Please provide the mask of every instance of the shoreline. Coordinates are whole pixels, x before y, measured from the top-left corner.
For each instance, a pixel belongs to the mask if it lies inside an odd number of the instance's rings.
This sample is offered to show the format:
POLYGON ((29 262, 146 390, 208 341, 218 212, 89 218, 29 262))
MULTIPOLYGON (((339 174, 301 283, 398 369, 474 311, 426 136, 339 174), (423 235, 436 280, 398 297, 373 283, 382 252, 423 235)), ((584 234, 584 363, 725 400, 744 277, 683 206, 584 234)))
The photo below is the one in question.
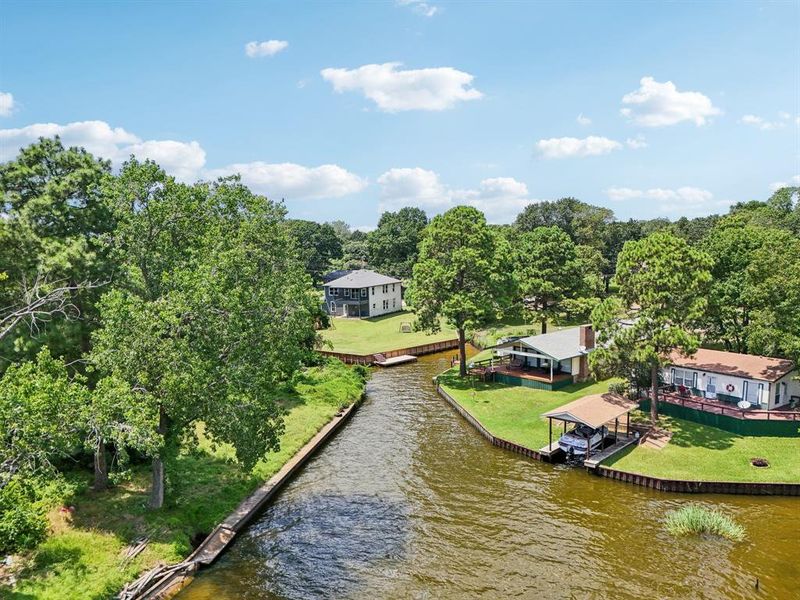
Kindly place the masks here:
MULTIPOLYGON (((664 492, 687 493, 718 493, 722 494, 800 496, 800 483, 743 482, 729 481, 689 480, 666 479, 612 468, 601 464, 591 469, 586 467, 587 472, 598 477, 603 477, 664 492)), ((437 394, 494 446, 543 462, 550 462, 547 458, 535 450, 496 436, 441 386, 436 378, 434 378, 437 394)))
POLYGON ((142 574, 135 581, 128 584, 119 597, 129 600, 151 600, 171 598, 191 583, 198 571, 204 567, 210 565, 222 554, 238 535, 265 506, 322 447, 342 428, 365 398, 365 391, 360 398, 338 413, 326 424, 282 466, 280 470, 242 501, 233 512, 217 525, 214 529, 192 553, 180 563, 155 568, 142 574), (128 586, 135 586, 139 581, 144 584, 141 589, 126 593, 128 586))

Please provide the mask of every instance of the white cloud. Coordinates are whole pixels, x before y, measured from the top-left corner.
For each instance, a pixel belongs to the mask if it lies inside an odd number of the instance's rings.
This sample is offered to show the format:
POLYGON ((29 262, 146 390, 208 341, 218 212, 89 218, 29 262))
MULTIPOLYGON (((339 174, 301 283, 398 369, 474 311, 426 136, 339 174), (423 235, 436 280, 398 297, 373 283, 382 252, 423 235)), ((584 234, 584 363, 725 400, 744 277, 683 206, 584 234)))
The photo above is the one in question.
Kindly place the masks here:
POLYGON ((6 117, 11 115, 15 108, 15 103, 14 99, 13 94, 6 92, 0 92, 0 116, 6 117))
POLYGON ((322 78, 331 83, 336 92, 361 91, 365 97, 375 102, 381 111, 394 112, 412 110, 438 111, 451 108, 459 101, 475 100, 482 97, 482 93, 470 86, 474 75, 448 67, 403 70, 399 68, 403 63, 392 62, 381 64, 368 64, 355 69, 327 68, 321 71, 322 78))
POLYGON ((298 200, 340 197, 362 191, 367 184, 365 180, 337 165, 327 164, 316 167, 308 167, 292 163, 269 163, 258 161, 254 162, 233 164, 222 168, 210 170, 205 173, 206 177, 213 178, 237 173, 241 175, 243 183, 257 193, 262 194, 272 199, 298 200))
POLYGON ((416 13, 426 17, 431 17, 440 12, 440 7, 428 3, 422 0, 396 0, 397 5, 402 6, 407 6, 416 13))
POLYGON ((487 178, 481 181, 476 189, 456 189, 442 183, 437 173, 421 168, 393 168, 381 175, 377 180, 381 188, 381 210, 395 210, 405 206, 415 206, 423 209, 430 213, 441 213, 457 205, 469 205, 480 209, 491 223, 510 222, 526 205, 538 201, 529 198, 527 185, 510 177, 487 178))
POLYGON ((117 167, 134 153, 139 159, 149 158, 155 161, 170 174, 183 181, 193 181, 205 163, 205 152, 197 141, 183 142, 171 140, 144 140, 120 127, 112 128, 107 122, 96 120, 69 123, 65 125, 53 123, 38 123, 21 128, 0 130, 0 161, 10 160, 16 155, 19 149, 33 143, 40 137, 60 136, 65 146, 80 146, 85 148, 95 156, 110 160, 117 167))
POLYGON ((591 118, 585 116, 581 112, 577 117, 576 119, 577 123, 581 125, 586 126, 590 125, 592 122, 591 118))
POLYGON ((362 225, 351 228, 355 231, 360 231, 365 233, 369 233, 377 229, 378 228, 374 225, 362 225))
POLYGON ((270 40, 262 42, 252 41, 245 45, 245 53, 248 57, 253 58, 269 56, 273 56, 287 48, 289 44, 287 41, 277 40, 270 40))
POLYGON ((774 192, 784 187, 793 187, 800 186, 800 175, 795 175, 788 180, 790 181, 782 181, 774 182, 770 184, 770 190, 774 192))
POLYGON ((645 137, 640 134, 633 138, 627 138, 625 144, 630 148, 635 150, 638 149, 642 149, 648 147, 648 144, 645 137))
MULTIPOLYGON (((740 120, 740 123, 755 127, 761 130, 766 131, 777 129, 781 129, 793 121, 792 115, 784 111, 778 113, 778 120, 769 120, 757 115, 751 114, 744 115, 740 120)), ((800 117, 794 119, 795 124, 800 124, 800 117)))
POLYGON ((613 201, 629 201, 636 200, 655 203, 662 212, 678 212, 693 215, 706 214, 724 209, 733 203, 729 200, 715 200, 712 192, 701 188, 685 186, 676 189, 664 188, 636 189, 625 187, 612 187, 605 190, 605 194, 613 201))
POLYGON ((604 137, 594 136, 590 136, 582 139, 572 137, 552 138, 539 140, 537 143, 537 149, 544 158, 553 159, 593 156, 607 154, 611 152, 622 148, 622 144, 614 140, 604 137))
POLYGON ((709 98, 700 92, 679 92, 674 83, 670 81, 663 83, 657 82, 651 77, 643 77, 640 81, 640 88, 623 96, 622 103, 627 106, 621 109, 622 114, 638 125, 650 127, 658 127, 672 125, 685 121, 692 121, 698 126, 706 124, 709 118, 721 114, 721 110, 714 106, 709 98))

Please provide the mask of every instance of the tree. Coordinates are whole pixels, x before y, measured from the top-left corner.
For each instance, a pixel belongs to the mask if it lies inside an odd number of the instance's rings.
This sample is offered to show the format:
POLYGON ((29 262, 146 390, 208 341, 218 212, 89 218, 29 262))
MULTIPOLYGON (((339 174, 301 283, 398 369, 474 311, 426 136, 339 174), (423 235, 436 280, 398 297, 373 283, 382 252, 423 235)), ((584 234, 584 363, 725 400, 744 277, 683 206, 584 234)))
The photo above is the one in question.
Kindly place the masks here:
POLYGON ((301 257, 304 262, 306 271, 315 283, 321 282, 323 275, 330 270, 333 262, 342 258, 342 242, 335 230, 330 224, 320 224, 313 221, 301 220, 290 220, 289 225, 289 232, 300 251, 301 257))
POLYGON ((52 357, 47 349, 42 349, 34 361, 25 361, 12 364, 0 380, 0 438, 3 442, 0 446, 0 489, 17 477, 28 478, 54 472, 53 460, 67 456, 80 445, 80 422, 73 417, 80 412, 85 403, 87 388, 73 383, 63 362, 52 357))
POLYGON ((723 223, 712 230, 702 245, 713 261, 711 286, 705 322, 706 335, 711 339, 722 343, 728 351, 748 353, 748 333, 753 313, 758 307, 750 303, 756 298, 749 291, 748 280, 748 269, 754 258, 755 253, 767 243, 769 238, 786 232, 753 225, 743 227, 733 226, 723 223))
POLYGON ((423 234, 419 251, 419 259, 413 270, 413 281, 409 291, 409 296, 417 316, 417 323, 420 328, 432 332, 439 331, 442 317, 458 331, 460 364, 459 372, 462 377, 466 375, 466 330, 477 327, 500 316, 509 299, 512 287, 510 264, 510 249, 506 241, 487 226, 484 214, 472 207, 458 206, 434 218, 423 234))
POLYGON ((614 374, 630 377, 634 368, 648 368, 651 376, 651 419, 655 425, 658 419, 658 397, 659 369, 667 363, 673 350, 689 355, 695 352, 700 342, 696 327, 701 320, 707 304, 707 292, 711 279, 710 271, 711 259, 703 252, 688 245, 686 241, 667 231, 654 233, 643 240, 627 242, 619 256, 615 278, 619 291, 619 297, 608 298, 596 307, 592 314, 592 321, 598 337, 596 349, 590 354, 590 366, 597 377, 614 374))
POLYGON ((594 246, 602 250, 605 227, 613 221, 613 213, 609 208, 593 206, 571 197, 567 197, 554 201, 546 201, 527 205, 515 220, 515 226, 517 230, 522 232, 531 231, 539 227, 548 227, 555 226, 566 232, 575 244, 594 246))
POLYGON ((754 251, 745 272, 742 296, 744 301, 752 307, 750 319, 746 329, 748 350, 761 355, 786 357, 798 362, 800 357, 800 239, 785 231, 771 230, 769 237, 760 248, 754 251))
POLYGON ((583 259, 579 258, 576 246, 567 234, 557 226, 536 228, 532 231, 521 233, 514 237, 513 246, 515 279, 525 307, 531 316, 540 322, 542 333, 546 333, 548 320, 558 320, 569 305, 567 301, 584 298, 596 292, 599 276, 595 262, 599 257, 596 252, 589 252, 589 248, 584 247, 583 259))
POLYGON ((379 220, 377 228, 368 235, 369 263, 376 269, 384 273, 401 278, 407 278, 411 276, 413 268, 418 256, 418 247, 423 231, 428 223, 427 215, 419 208, 405 207, 396 212, 384 212, 379 220))
POLYGON ((0 273, 6 273, 4 281, 0 281, 0 306, 9 307, 7 325, 13 326, 5 332, 4 355, 31 359, 45 344, 57 355, 63 355, 72 364, 90 349, 90 334, 98 326, 96 303, 102 291, 101 286, 112 278, 113 266, 101 240, 115 227, 110 213, 102 200, 101 189, 103 182, 110 177, 110 163, 96 158, 83 149, 65 148, 58 137, 52 139, 42 139, 21 151, 15 160, 0 165, 0 190, 3 204, 0 222, 0 273), (27 330, 18 325, 29 324, 27 330))
POLYGON ((282 428, 282 410, 272 394, 276 384, 287 379, 310 356, 316 337, 313 325, 319 306, 290 236, 283 207, 253 194, 235 178, 191 186, 179 184, 151 162, 130 160, 106 192, 119 224, 111 243, 127 284, 106 294, 100 303, 104 327, 96 332, 92 359, 103 372, 127 383, 154 414, 160 448, 152 463, 153 481, 149 505, 156 509, 164 503, 165 475, 180 443, 190 448, 196 445, 193 423, 203 421, 205 434, 213 443, 231 443, 241 464, 248 469, 268 451, 276 449, 282 428))

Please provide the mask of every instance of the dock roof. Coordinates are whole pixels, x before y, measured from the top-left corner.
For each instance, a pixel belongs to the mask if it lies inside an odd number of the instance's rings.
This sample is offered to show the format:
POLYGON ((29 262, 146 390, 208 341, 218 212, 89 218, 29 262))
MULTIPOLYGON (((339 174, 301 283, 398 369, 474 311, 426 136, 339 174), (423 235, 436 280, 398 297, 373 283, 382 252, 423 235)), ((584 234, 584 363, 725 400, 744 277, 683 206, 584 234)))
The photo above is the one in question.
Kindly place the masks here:
POLYGON ((571 402, 542 415, 546 417, 574 423, 584 424, 593 428, 598 428, 608 422, 620 417, 638 406, 638 401, 630 400, 620 395, 611 393, 605 393, 586 396, 571 402))

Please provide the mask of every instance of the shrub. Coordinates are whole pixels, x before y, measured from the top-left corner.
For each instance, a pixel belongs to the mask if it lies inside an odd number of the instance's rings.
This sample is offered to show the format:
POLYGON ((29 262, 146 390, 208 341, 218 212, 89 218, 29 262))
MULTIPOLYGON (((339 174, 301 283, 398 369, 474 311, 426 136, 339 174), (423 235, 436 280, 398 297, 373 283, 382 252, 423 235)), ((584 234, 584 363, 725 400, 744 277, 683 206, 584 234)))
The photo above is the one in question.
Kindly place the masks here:
POLYGON ((630 391, 630 384, 626 381, 622 381, 620 382, 614 382, 609 384, 608 389, 610 393, 617 394, 621 396, 627 396, 630 391))
POLYGON ((731 518, 717 510, 695 505, 690 505, 668 513, 665 526, 668 532, 675 536, 680 536, 709 534, 718 536, 735 541, 742 541, 745 537, 745 530, 731 518))
POLYGON ((10 481, 0 492, 0 554, 11 553, 33 548, 46 538, 48 528, 48 523, 43 511, 34 500, 34 494, 28 485, 17 478, 10 481))

